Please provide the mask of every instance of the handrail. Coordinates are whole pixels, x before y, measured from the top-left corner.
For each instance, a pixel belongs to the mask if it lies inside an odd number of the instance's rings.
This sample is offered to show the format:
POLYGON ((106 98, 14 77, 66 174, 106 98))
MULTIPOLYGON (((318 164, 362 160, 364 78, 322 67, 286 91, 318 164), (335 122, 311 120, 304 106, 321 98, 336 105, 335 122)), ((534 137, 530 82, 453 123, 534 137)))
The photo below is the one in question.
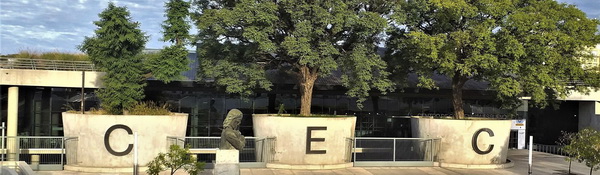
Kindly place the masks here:
POLYGON ((41 70, 46 70, 69 71, 98 71, 94 64, 90 61, 78 61, 58 60, 40 59, 18 58, 14 58, 0 57, 0 69, 18 69, 41 70))

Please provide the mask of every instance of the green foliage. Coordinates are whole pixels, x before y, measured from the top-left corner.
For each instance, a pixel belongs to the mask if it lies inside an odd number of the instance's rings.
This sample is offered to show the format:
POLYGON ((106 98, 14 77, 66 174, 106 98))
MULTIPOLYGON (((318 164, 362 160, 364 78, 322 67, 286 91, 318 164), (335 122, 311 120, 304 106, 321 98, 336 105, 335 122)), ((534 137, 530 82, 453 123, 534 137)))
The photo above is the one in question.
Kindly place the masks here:
MULTIPOLYGON (((401 2, 402 12, 393 14, 397 24, 402 24, 389 31, 391 38, 386 44, 389 49, 387 60, 394 72, 401 76, 412 71, 420 76, 418 86, 426 88, 436 88, 435 84, 430 77, 435 73, 453 77, 453 87, 459 92, 467 80, 477 80, 489 82, 491 88, 497 92, 497 99, 505 104, 505 107, 512 108, 519 106, 517 98, 524 95, 531 96, 533 103, 539 106, 547 105, 547 100, 554 100, 558 97, 565 97, 570 91, 575 89, 581 92, 589 92, 588 86, 598 87, 598 73, 582 70, 579 58, 590 56, 581 53, 587 48, 593 47, 600 42, 597 32, 598 20, 588 19, 583 12, 571 5, 561 4, 553 0, 499 0, 495 1, 479 0, 475 1, 457 0, 450 1, 442 0, 416 0, 401 2), (580 81, 584 83, 571 84, 572 81, 580 81)), ((462 96, 458 96, 461 104, 455 103, 455 107, 462 104, 462 96)))
POLYGON ((188 52, 183 45, 174 45, 170 46, 166 46, 157 54, 147 54, 145 66, 148 73, 150 71, 153 77, 166 83, 176 80, 181 80, 183 76, 181 76, 181 72, 189 70, 188 64, 189 64, 188 56, 188 52))
POLYGON ((102 108, 111 114, 122 114, 124 109, 129 109, 144 97, 143 89, 145 84, 142 74, 142 58, 138 56, 148 39, 139 28, 139 23, 131 21, 129 12, 126 7, 117 7, 113 3, 109 3, 108 7, 99 14, 100 20, 93 23, 98 27, 95 31, 95 36, 85 38, 83 43, 79 47, 80 50, 89 55, 93 63, 100 68, 100 71, 107 72, 102 81, 105 88, 97 90, 97 94, 102 102, 102 108))
POLYGON ((189 14, 188 10, 191 4, 182 0, 170 0, 165 3, 165 16, 168 18, 162 23, 163 33, 163 41, 168 41, 175 44, 175 45, 165 47, 160 51, 158 55, 154 56, 148 58, 147 70, 151 73, 153 77, 166 83, 183 78, 180 75, 181 72, 189 70, 188 66, 189 62, 187 57, 188 53, 184 45, 188 42, 190 37, 188 33, 190 26, 187 20, 189 14))
POLYGON ((22 50, 15 54, 6 55, 6 57, 19 58, 43 59, 54 60, 58 60, 77 61, 90 61, 89 57, 87 55, 78 53, 53 52, 43 52, 28 50, 22 50))
POLYGON ((279 106, 278 113, 278 115, 284 114, 286 111, 285 112, 285 107, 283 103, 282 102, 279 106))
POLYGON ((589 128, 585 128, 577 133, 568 136, 570 141, 567 145, 562 148, 570 155, 570 157, 580 162, 584 162, 586 166, 590 167, 590 175, 591 175, 593 170, 597 170, 600 169, 600 133, 596 130, 589 128))
POLYGON ((129 109, 128 114, 129 115, 169 115, 171 114, 169 106, 167 103, 161 105, 151 101, 148 102, 139 102, 137 103, 129 109))
POLYGON ((193 17, 199 31, 198 40, 198 52, 200 68, 199 78, 213 80, 215 84, 225 87, 225 92, 250 95, 254 89, 260 88, 270 90, 272 83, 266 77, 266 71, 280 70, 295 76, 302 90, 301 94, 309 96, 307 99, 303 97, 301 113, 305 115, 310 114, 310 97, 316 78, 330 75, 334 71, 340 71, 342 75, 342 84, 349 89, 347 94, 358 98, 361 103, 372 89, 386 92, 393 89, 393 84, 387 77, 386 64, 377 53, 377 46, 383 39, 382 34, 389 23, 384 16, 389 15, 395 1, 368 1, 362 0, 344 1, 340 0, 326 1, 287 0, 283 1, 222 1, 217 1, 196 1, 195 5, 200 9, 193 17))
POLYGON ((573 150, 565 149, 565 146, 569 145, 573 139, 576 135, 576 133, 561 131, 561 136, 556 143, 563 148, 560 149, 562 150, 568 154, 566 158, 565 158, 568 162, 569 160, 568 172, 567 174, 571 175, 571 164, 574 159, 574 155, 573 150))
POLYGON ((173 175, 178 170, 182 168, 190 174, 197 174, 204 169, 204 162, 198 162, 190 156, 189 146, 182 148, 178 145, 171 145, 168 153, 161 153, 151 161, 148 164, 148 169, 146 172, 151 175, 158 175, 161 171, 170 170, 170 174, 173 175))
POLYGON ((183 0, 170 0, 165 3, 165 15, 166 19, 161 26, 163 30, 163 41, 168 41, 172 43, 181 44, 187 43, 190 37, 188 33, 191 26, 188 22, 190 3, 183 0))

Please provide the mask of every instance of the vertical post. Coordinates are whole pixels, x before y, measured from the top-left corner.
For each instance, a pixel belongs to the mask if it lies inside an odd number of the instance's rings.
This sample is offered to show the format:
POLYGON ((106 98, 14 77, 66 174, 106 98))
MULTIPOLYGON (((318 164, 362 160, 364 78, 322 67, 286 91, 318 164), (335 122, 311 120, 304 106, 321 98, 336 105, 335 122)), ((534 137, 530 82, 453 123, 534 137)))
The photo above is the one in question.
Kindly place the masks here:
POLYGON ((528 174, 532 174, 532 157, 533 141, 533 136, 530 136, 529 139, 529 161, 528 159, 529 169, 528 174))
POLYGON ((357 166, 355 165, 357 160, 356 157, 356 151, 357 141, 356 137, 354 138, 353 151, 352 149, 354 159, 353 166, 357 166))
POLYGON ((5 139, 5 122, 2 122, 2 125, 0 129, 2 130, 1 146, 2 150, 1 157, 0 170, 2 169, 5 156, 4 156, 6 152, 5 147, 4 141, 5 139))
POLYGON ((64 157, 66 153, 65 148, 65 142, 66 138, 63 137, 61 140, 61 158, 60 163, 64 169, 64 157))
POLYGON ((396 138, 391 139, 393 140, 393 160, 395 163, 396 159, 396 138))
POLYGON ((85 71, 82 71, 82 81, 81 92, 81 96, 80 109, 82 114, 84 114, 85 108, 85 91, 84 93, 85 89, 85 71))
POLYGON ((16 140, 18 123, 18 116, 19 98, 18 100, 19 92, 19 87, 9 87, 8 92, 7 123, 7 127, 6 136, 11 138, 7 138, 7 143, 8 151, 7 149, 8 159, 10 161, 16 161, 17 159, 16 151, 18 149, 16 140))
POLYGON ((435 150, 434 147, 435 145, 434 140, 432 137, 430 140, 430 159, 432 162, 436 162, 434 160, 434 153, 435 155, 434 150, 435 150))
POLYGON ((133 169, 134 175, 138 175, 138 136, 137 132, 134 132, 134 157, 133 155, 134 159, 134 171, 133 169))

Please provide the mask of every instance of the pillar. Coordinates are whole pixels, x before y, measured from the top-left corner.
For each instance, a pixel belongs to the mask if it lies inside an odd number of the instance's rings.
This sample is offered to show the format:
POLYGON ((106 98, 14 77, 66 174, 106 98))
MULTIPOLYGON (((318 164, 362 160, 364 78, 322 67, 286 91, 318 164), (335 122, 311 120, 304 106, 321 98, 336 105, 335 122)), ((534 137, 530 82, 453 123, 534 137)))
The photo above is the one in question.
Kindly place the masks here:
POLYGON ((7 119, 7 131, 6 136, 9 137, 7 140, 7 144, 8 160, 11 161, 16 161, 18 154, 17 149, 18 151, 18 144, 15 138, 10 138, 11 137, 17 137, 18 118, 18 114, 19 98, 18 100, 19 92, 19 87, 8 87, 8 96, 7 119))

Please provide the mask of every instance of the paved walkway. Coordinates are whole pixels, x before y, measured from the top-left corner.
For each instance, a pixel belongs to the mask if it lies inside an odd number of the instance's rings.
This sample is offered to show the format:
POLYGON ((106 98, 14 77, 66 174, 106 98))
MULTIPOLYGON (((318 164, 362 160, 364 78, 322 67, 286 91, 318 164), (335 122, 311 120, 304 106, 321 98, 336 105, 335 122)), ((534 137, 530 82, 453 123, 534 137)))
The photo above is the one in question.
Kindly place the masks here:
MULTIPOLYGON (((257 168, 253 169, 241 169, 241 175, 528 175, 528 159, 527 150, 509 150, 508 158, 513 161, 515 166, 505 169, 465 169, 453 168, 431 167, 355 167, 343 169, 327 170, 298 170, 276 169, 257 168)), ((533 174, 538 175, 567 175, 568 163, 563 156, 559 156, 540 152, 534 152, 533 158, 533 174)), ((589 168, 583 164, 575 162, 572 163, 571 173, 578 175, 589 175, 589 168)), ((91 175, 95 173, 85 173, 64 171, 39 171, 39 175, 91 175)), ((107 173, 96 173, 102 175, 118 175, 107 173)), ((177 174, 187 174, 180 170, 177 174)), ((600 171, 594 171, 595 174, 600 173, 600 171)), ((210 174, 208 171, 202 174, 210 174)))

